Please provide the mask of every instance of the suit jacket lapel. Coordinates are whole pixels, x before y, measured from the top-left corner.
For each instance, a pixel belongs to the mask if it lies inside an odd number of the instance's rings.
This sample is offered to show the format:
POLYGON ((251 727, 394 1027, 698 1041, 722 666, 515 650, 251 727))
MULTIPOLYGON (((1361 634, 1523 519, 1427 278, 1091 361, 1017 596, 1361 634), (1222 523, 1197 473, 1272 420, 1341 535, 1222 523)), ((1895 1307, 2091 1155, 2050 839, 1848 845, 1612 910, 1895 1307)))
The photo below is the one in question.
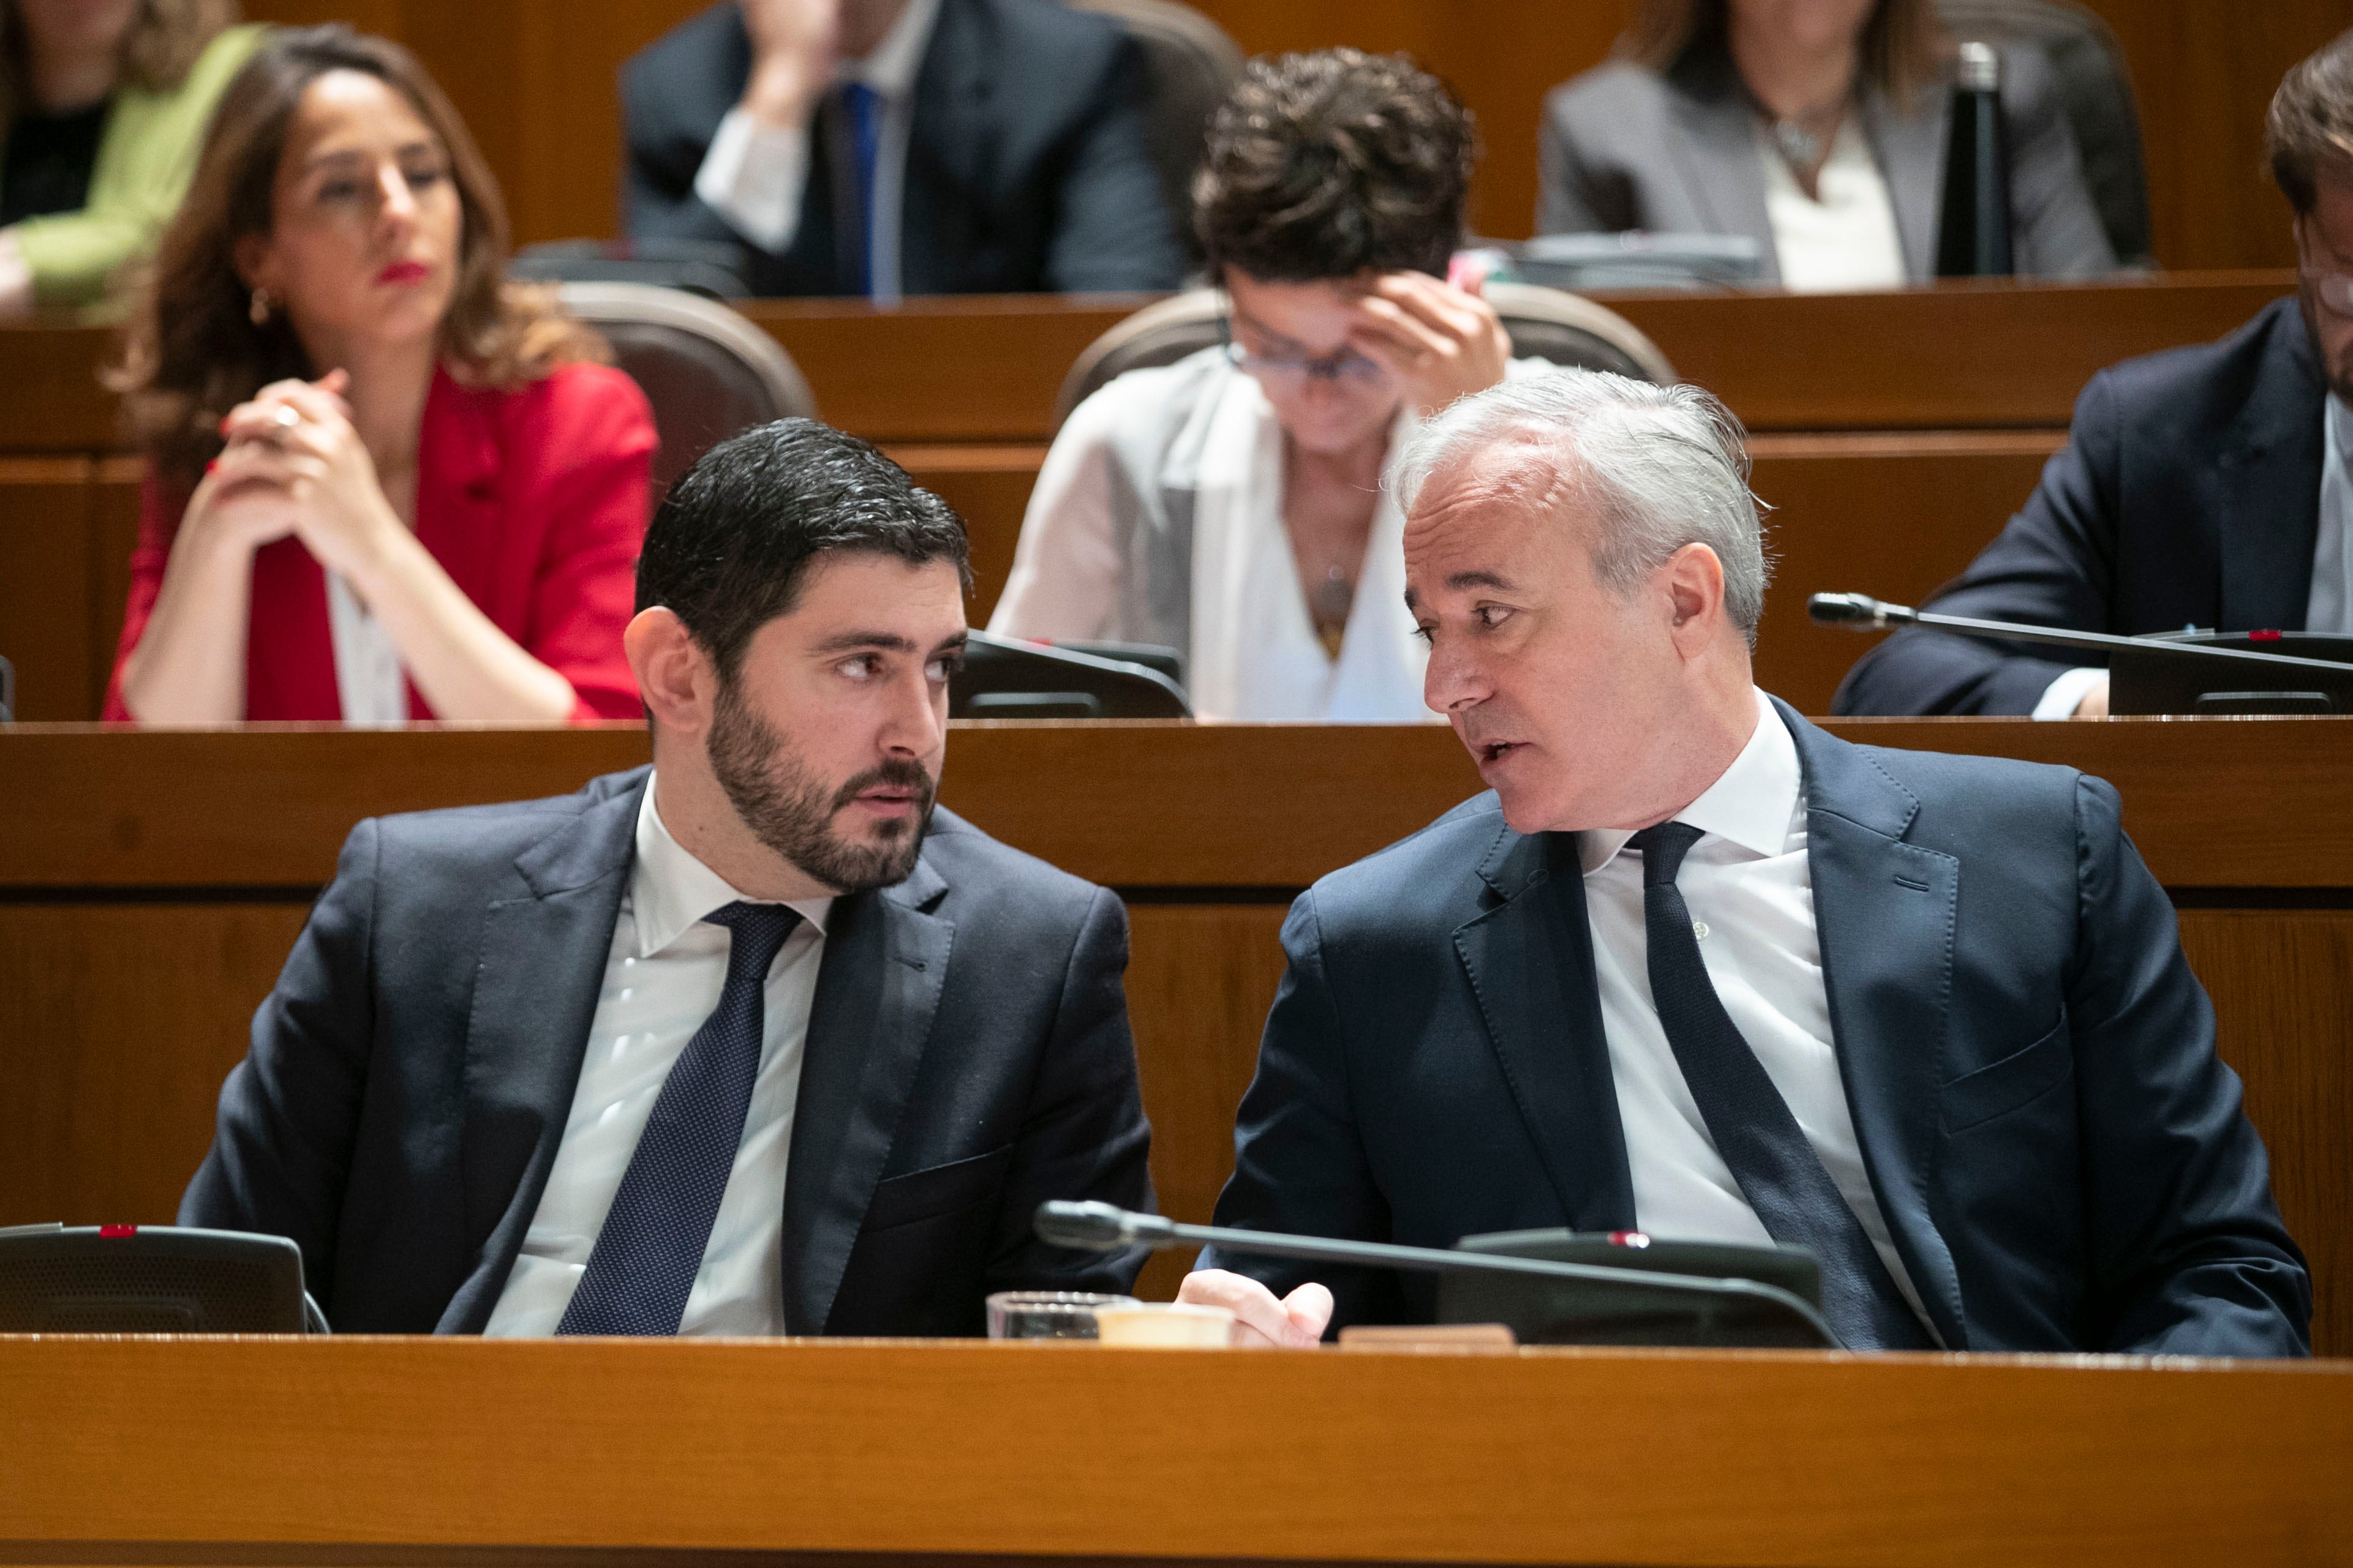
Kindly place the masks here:
POLYGON ((1934 1221, 1930 1184, 1939 1131, 1937 1094, 1944 1079, 1959 871, 1956 858, 1904 841, 1919 802, 1856 748, 1824 734, 1776 700, 1798 743, 1807 799, 1810 872, 1834 1045, 1862 1155, 1895 1247, 1947 1347, 1963 1349, 1968 1342, 1957 1268, 1934 1221))
POLYGON ((1630 1229, 1635 1220, 1631 1183, 1601 1016, 1581 875, 1573 835, 1520 836, 1504 827, 1479 872, 1500 902, 1456 930, 1455 943, 1492 1044, 1571 1227, 1590 1232, 1630 1229))
POLYGON ((480 1332, 495 1305, 546 1184, 569 1114, 634 854, 635 826, 648 773, 641 771, 632 784, 589 807, 516 858, 525 893, 492 903, 487 911, 467 1038, 459 1156, 466 1246, 472 1268, 437 1326, 437 1332, 480 1332))
POLYGON ((1681 175, 1688 199, 1709 232, 1754 237, 1762 245, 1760 282, 1778 282, 1780 275, 1767 206, 1751 99, 1727 60, 1706 56, 1680 67, 1669 77, 1671 112, 1683 126, 1684 135, 1670 139, 1667 151, 1681 175))
POLYGON ((993 99, 1006 77, 1000 67, 1001 42, 987 8, 969 0, 943 0, 917 77, 902 209, 902 290, 907 294, 938 292, 954 281, 942 268, 950 249, 987 239, 944 222, 952 213, 984 216, 994 208, 1003 117, 993 99))
POLYGON ((2325 451, 2322 422, 2326 391, 2302 321, 2292 305, 2272 326, 2272 342, 2228 447, 2219 455, 2215 468, 2221 567, 2221 625, 2224 629, 2304 629, 2308 604, 2325 451))
POLYGON ((1908 279, 1924 281, 1935 277, 1946 144, 1950 131, 1946 94, 1939 89, 1923 91, 1921 105, 1910 115, 1901 114, 1877 86, 1867 86, 1862 93, 1858 119, 1889 194, 1908 279))
POLYGON ((900 1116, 913 1086, 942 995, 954 931, 953 922, 929 912, 948 889, 928 861, 919 861, 914 874, 900 887, 844 896, 833 907, 807 1037, 786 1173, 783 1295, 789 1331, 799 1335, 823 1332, 864 1216, 889 1156, 900 1116))

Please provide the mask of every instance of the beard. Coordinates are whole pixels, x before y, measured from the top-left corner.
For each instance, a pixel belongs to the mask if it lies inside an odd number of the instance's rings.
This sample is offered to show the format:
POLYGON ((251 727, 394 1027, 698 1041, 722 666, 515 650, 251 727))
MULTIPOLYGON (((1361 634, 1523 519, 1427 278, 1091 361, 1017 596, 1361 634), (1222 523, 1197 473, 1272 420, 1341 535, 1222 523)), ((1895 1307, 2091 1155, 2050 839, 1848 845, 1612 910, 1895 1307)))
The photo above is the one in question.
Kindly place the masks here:
POLYGON ((764 845, 816 879, 843 893, 899 884, 913 874, 934 803, 935 784, 925 768, 914 761, 889 761, 860 773, 838 788, 829 789, 794 757, 775 730, 745 706, 732 683, 722 684, 705 748, 715 776, 740 817, 764 845), (833 818, 862 793, 879 784, 914 790, 918 807, 913 822, 885 821, 876 826, 876 841, 860 843, 834 832, 833 818))

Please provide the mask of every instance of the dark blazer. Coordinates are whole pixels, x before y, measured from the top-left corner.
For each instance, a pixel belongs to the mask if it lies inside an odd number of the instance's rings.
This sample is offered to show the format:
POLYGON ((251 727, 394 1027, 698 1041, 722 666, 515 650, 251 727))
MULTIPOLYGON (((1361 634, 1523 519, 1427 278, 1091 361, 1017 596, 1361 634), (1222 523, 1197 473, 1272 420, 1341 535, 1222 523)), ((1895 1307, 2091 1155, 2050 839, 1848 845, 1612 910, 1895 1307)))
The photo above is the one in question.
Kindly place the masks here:
MULTIPOLYGON (((1114 21, 1044 0, 943 0, 916 83, 902 219, 902 292, 915 294, 1170 289, 1179 286, 1184 265, 1144 132, 1141 54, 1114 21)), ((627 204, 630 237, 747 242, 693 193, 694 179, 721 121, 740 99, 751 71, 751 44, 734 0, 723 0, 647 47, 622 68, 621 85, 628 156, 627 204)), ((776 256, 750 246, 753 289, 760 295, 824 295, 849 290, 835 220, 832 116, 820 113, 813 126, 808 174, 798 226, 786 252, 776 256)))
MULTIPOLYGON (((2096 374, 2077 401, 2068 446, 2051 459, 2032 497, 1957 581, 1940 590, 1930 605, 1941 613, 2128 635, 2200 628, 2304 630, 2317 532, 2327 387, 2295 298, 2279 300, 2221 342, 2132 360, 2096 374)), ((2098 654, 2018 644, 1993 644, 1917 628, 1901 631, 1864 657, 1843 681, 1833 703, 1838 714, 2019 714, 2031 712, 2048 684, 2072 665, 2105 663, 2098 654)))
MULTIPOLYGON (((634 830, 648 770, 603 777, 566 798, 363 821, 253 1026, 250 1053, 223 1087, 216 1142, 181 1203, 181 1223, 288 1236, 301 1246, 308 1283, 337 1331, 479 1333, 497 1301, 548 1179, 572 1101, 634 852, 634 830)), ((1043 1246, 1029 1231, 1036 1205, 1059 1196, 1148 1205, 1147 1143, 1121 979, 1126 958, 1125 912, 1116 898, 1002 846, 942 809, 909 881, 836 902, 816 989, 788 1154, 782 1300, 794 1334, 957 1335, 981 1331, 985 1294, 1010 1287, 1124 1291, 1143 1255, 1083 1255, 1043 1246)))
MULTIPOLYGON (((1826 735, 1784 707, 1803 765, 1813 896, 1838 1058, 1865 1163, 1900 1255, 1949 1348, 2291 1355, 2307 1352, 2309 1277, 2270 1199, 2265 1152, 2240 1110, 2240 1082, 2214 1056, 2212 1009, 2179 951, 2171 906, 2118 826, 2118 796, 2105 783, 2062 768, 1854 746, 1826 735)), ((1513 833, 1491 794, 1472 800, 1413 837, 1320 881, 1294 905, 1282 934, 1290 962, 1239 1118, 1236 1172, 1217 1205, 1221 1225, 1442 1247, 1467 1234, 1560 1226, 1607 1232, 1635 1224, 1630 1175, 1608 1056, 1574 836, 1513 833)), ((1335 1287, 1338 1323, 1429 1320, 1435 1296, 1429 1278, 1211 1254, 1203 1262, 1255 1274, 1281 1293, 1313 1277, 1335 1287)))
MULTIPOLYGON (((1732 65, 1720 52, 1699 52, 1666 73, 1624 63, 1606 64, 1554 89, 1546 99, 1540 137, 1538 233, 1648 231, 1750 236, 1763 246, 1764 282, 1780 281, 1753 109, 1732 65)), ((2085 182, 2054 76, 2038 51, 2004 49, 2002 99, 2010 141, 2015 265, 2020 274, 2069 277, 2110 272, 2117 263, 2085 182)), ((1874 86, 1864 87, 1859 121, 1889 191, 1909 279, 1925 282, 1936 275, 1937 233, 1950 112, 1950 89, 1939 85, 1906 112, 1874 86)))

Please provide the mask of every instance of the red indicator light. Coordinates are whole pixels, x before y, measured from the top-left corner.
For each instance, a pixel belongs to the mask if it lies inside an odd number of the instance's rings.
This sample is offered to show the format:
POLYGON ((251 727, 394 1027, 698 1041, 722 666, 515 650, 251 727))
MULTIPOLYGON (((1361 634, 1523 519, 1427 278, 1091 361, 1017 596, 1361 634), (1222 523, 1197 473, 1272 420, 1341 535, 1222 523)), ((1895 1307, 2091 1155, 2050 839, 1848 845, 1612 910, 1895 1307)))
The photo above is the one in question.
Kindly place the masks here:
POLYGON ((1651 1243, 1651 1238, 1644 1233, 1635 1230, 1609 1232, 1608 1238, 1610 1245, 1639 1248, 1646 1248, 1651 1243))
POLYGON ((138 1225, 112 1224, 99 1226, 99 1234, 101 1238, 128 1238, 135 1236, 139 1228, 138 1225))
POLYGON ((2283 633, 2277 629, 2259 629, 2251 631, 2248 635, 2252 641, 2277 641, 2282 639, 2283 633))

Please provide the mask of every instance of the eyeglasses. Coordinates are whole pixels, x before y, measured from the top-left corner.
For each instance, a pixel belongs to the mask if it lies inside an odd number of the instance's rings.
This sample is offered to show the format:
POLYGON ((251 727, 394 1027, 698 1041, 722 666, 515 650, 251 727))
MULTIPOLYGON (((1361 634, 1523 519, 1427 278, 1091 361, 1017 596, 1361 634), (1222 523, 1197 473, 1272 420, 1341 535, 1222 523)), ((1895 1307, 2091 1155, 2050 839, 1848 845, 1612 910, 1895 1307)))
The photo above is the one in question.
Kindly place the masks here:
POLYGON ((1311 380, 1325 380, 1351 385, 1367 385, 1381 380, 1386 374, 1382 365, 1351 348, 1321 356, 1283 356, 1251 353, 1233 339, 1229 318, 1221 323, 1227 357, 1235 367, 1263 381, 1293 385, 1311 380))
POLYGON ((2299 223, 2296 233, 2300 275, 2309 283, 2321 304, 2335 315, 2353 317, 2353 274, 2340 271, 2325 271, 2309 266, 2304 226, 2299 223))

